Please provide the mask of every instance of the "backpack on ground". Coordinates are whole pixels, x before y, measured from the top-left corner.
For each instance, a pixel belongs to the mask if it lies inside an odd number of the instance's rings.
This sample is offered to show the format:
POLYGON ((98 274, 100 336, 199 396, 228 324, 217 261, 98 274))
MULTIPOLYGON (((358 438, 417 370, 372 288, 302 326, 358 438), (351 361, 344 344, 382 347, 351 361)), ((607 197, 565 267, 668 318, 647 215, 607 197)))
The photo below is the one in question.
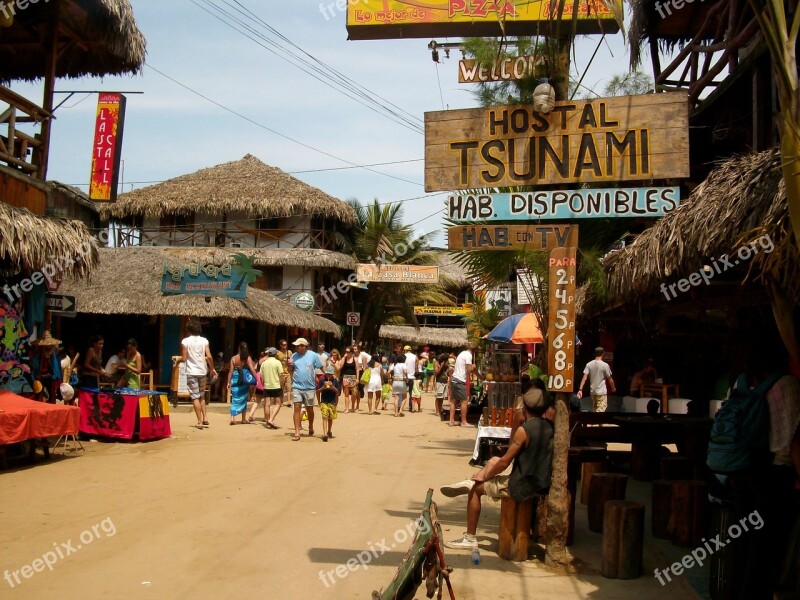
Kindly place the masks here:
POLYGON ((708 450, 707 465, 712 471, 720 473, 733 473, 767 461, 770 455, 769 448, 769 408, 766 394, 782 375, 773 374, 751 390, 743 373, 738 379, 730 395, 716 414, 712 425, 708 450))

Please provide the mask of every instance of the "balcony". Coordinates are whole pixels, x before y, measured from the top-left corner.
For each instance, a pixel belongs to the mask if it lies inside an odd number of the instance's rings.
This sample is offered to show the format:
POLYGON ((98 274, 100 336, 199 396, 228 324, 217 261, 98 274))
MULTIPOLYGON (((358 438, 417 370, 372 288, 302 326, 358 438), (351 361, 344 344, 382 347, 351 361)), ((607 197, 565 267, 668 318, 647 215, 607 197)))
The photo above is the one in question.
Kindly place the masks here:
POLYGON ((50 118, 50 113, 30 101, 7 88, 0 86, 0 101, 8 106, 0 115, 0 162, 29 176, 41 179, 42 157, 42 142, 38 135, 32 136, 18 129, 16 125, 29 123, 40 124, 50 118))
POLYGON ((324 230, 312 231, 308 229, 250 229, 235 225, 224 228, 212 225, 197 225, 189 227, 174 227, 140 228, 125 226, 111 226, 116 247, 149 246, 260 249, 287 249, 292 248, 335 249, 335 238, 332 232, 324 230))

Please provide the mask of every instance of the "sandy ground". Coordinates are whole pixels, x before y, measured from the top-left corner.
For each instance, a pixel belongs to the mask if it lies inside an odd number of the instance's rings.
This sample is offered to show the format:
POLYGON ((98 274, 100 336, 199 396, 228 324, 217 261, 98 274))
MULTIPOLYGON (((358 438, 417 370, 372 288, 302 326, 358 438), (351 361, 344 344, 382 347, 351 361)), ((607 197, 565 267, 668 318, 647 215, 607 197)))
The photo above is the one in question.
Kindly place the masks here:
MULTIPOLYGON (((334 427, 335 439, 324 444, 320 438, 321 424, 316 422, 317 437, 290 441, 290 410, 283 409, 277 420, 282 430, 266 430, 261 424, 229 426, 225 406, 214 406, 208 430, 193 429, 194 417, 184 405, 172 413, 173 438, 144 444, 84 442, 85 452, 0 472, 0 575, 8 571, 14 586, 0 579, 0 598, 43 599, 151 598, 156 599, 369 599, 372 591, 387 586, 411 540, 406 529, 419 512, 428 487, 433 487, 446 540, 459 537, 464 530, 465 499, 446 499, 437 492, 440 485, 462 479, 474 471, 468 464, 474 443, 474 431, 451 428, 431 414, 432 400, 425 398, 426 412, 399 418, 341 413, 334 427), (384 553, 367 566, 337 578, 335 568, 371 548, 384 553), (13 572, 30 564, 29 578, 15 582, 13 572), (36 560, 45 556, 53 569, 36 560)), ((672 563, 651 543, 645 547, 645 575, 634 581, 606 580, 598 574, 600 536, 585 529, 585 508, 579 505, 575 547, 576 572, 568 576, 553 574, 534 559, 519 564, 501 560, 496 555, 499 504, 485 503, 479 533, 482 563, 473 567, 466 552, 446 550, 446 559, 455 569, 451 579, 458 599, 588 598, 598 600, 629 598, 654 600, 695 597, 683 579, 662 587, 652 576, 653 569, 672 563)), ((423 587, 415 598, 425 598, 423 587)))

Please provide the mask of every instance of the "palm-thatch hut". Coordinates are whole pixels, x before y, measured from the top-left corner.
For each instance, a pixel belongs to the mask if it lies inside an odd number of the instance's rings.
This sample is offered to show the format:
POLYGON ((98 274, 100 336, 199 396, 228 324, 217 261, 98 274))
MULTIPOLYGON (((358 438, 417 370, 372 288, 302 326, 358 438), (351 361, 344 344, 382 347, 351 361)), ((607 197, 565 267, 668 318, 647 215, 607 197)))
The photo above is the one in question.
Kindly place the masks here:
POLYGON ((622 381, 639 369, 647 356, 655 358, 665 382, 681 384, 681 396, 706 401, 721 393, 713 383, 727 381, 728 371, 742 368, 740 362, 750 346, 780 353, 781 341, 793 356, 798 355, 798 307, 800 303, 800 257, 790 225, 778 149, 734 157, 719 164, 678 208, 639 235, 631 244, 604 257, 612 301, 601 307, 589 296, 583 308, 581 337, 589 338, 588 330, 596 326, 614 346, 615 375, 622 381))
POLYGON ((85 225, 78 221, 38 216, 23 208, 14 208, 0 201, 0 270, 7 275, 40 271, 46 267, 53 267, 61 274, 82 277, 87 276, 98 261, 97 243, 85 225))
MULTIPOLYGON (((32 2, 23 10, 16 11, 11 26, 4 28, 0 46, 0 81, 19 80, 33 80, 45 77, 47 73, 48 55, 47 44, 43 43, 50 35, 50 27, 55 25, 59 55, 55 68, 55 78, 114 75, 140 72, 144 61, 146 48, 145 38, 137 26, 129 0, 63 0, 59 2, 32 2)), ((15 5, 6 3, 10 8, 15 5)))
POLYGON ((466 328, 443 327, 439 328, 427 327, 416 327, 405 325, 384 325, 380 328, 379 337, 385 340, 390 348, 397 343, 419 346, 430 346, 434 348, 446 348, 451 349, 466 348, 468 340, 466 328))
POLYGON ((355 221, 355 212, 349 205, 289 175, 278 168, 267 165, 249 153, 240 160, 222 164, 120 195, 116 203, 104 207, 101 213, 104 218, 124 220, 139 217, 149 221, 177 215, 195 215, 195 222, 200 222, 199 216, 226 217, 234 223, 237 218, 252 219, 277 219, 306 216, 324 219, 349 225, 355 221))
POLYGON ((187 318, 192 317, 207 322, 207 334, 215 351, 222 350, 230 354, 238 342, 247 341, 252 353, 274 343, 278 336, 340 336, 340 328, 332 321, 294 307, 265 290, 248 287, 246 299, 161 294, 161 282, 165 267, 184 266, 197 261, 220 266, 230 261, 230 256, 222 251, 214 260, 191 249, 142 247, 138 248, 105 248, 100 250, 99 263, 88 282, 66 280, 58 292, 76 297, 78 317, 74 319, 61 319, 61 334, 64 339, 79 343, 89 334, 100 333, 111 341, 110 348, 116 348, 131 336, 136 337, 144 354, 160 359, 154 365, 164 383, 169 379, 170 357, 178 351, 182 332, 187 318))

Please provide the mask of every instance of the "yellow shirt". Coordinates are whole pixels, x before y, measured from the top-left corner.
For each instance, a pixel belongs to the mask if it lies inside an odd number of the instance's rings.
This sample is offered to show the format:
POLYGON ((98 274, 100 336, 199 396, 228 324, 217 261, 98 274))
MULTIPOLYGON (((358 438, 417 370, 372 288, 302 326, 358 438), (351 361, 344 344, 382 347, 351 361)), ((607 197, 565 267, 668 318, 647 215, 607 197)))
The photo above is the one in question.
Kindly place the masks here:
POLYGON ((283 372, 283 367, 280 361, 274 357, 270 357, 263 361, 260 368, 260 372, 264 389, 274 390, 275 389, 281 389, 280 377, 283 372))

